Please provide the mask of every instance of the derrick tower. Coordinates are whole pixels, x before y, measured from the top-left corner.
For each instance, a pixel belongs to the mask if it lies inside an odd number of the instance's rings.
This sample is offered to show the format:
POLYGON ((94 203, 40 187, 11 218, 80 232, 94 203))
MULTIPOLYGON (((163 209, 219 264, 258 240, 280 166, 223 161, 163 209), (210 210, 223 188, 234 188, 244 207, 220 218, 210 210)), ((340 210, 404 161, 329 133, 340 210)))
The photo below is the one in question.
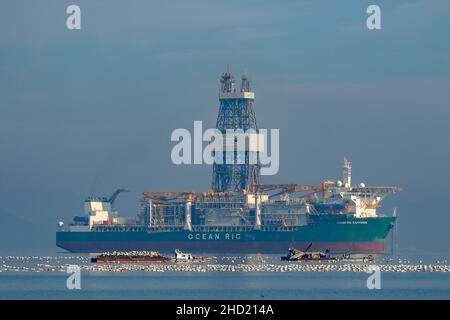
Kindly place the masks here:
MULTIPOLYGON (((237 140, 234 136, 231 141, 225 138, 223 150, 218 152, 215 158, 216 160, 213 166, 212 189, 217 192, 229 192, 254 191, 254 186, 260 183, 260 168, 257 151, 253 151, 249 145, 250 144, 247 139, 244 151, 238 150, 237 145, 237 140), (221 162, 217 161, 218 157, 223 160, 221 162), (234 151, 229 151, 231 145, 234 151)), ((250 82, 245 72, 242 76, 242 80, 240 89, 236 91, 234 75, 228 70, 222 74, 220 83, 219 98, 220 104, 216 127, 224 136, 228 130, 242 130, 245 134, 250 129, 257 133, 256 117, 253 107, 255 95, 250 88, 250 82)))

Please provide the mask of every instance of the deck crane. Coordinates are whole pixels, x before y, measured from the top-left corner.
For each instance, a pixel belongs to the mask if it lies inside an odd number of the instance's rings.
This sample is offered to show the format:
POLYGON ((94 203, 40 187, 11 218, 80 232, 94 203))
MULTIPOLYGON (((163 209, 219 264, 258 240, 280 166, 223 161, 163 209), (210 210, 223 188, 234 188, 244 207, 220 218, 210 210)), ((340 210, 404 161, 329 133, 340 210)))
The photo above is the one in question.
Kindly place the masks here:
POLYGON ((108 201, 110 204, 112 209, 114 206, 114 202, 119 194, 123 192, 129 192, 130 190, 122 188, 117 189, 109 198, 108 201))

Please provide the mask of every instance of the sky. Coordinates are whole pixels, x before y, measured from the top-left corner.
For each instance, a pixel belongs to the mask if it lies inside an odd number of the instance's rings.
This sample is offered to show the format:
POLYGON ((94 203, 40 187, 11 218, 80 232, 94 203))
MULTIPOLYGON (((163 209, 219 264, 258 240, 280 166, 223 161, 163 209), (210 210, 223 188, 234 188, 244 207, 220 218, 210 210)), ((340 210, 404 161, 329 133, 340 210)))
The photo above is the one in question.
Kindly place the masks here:
POLYGON ((205 127, 213 127, 217 118, 219 77, 228 64, 238 77, 246 69, 256 94, 255 109, 259 128, 280 129, 280 169, 278 175, 263 177, 263 183, 287 183, 316 184, 326 179, 340 179, 344 155, 353 162, 354 181, 374 186, 401 186, 404 191, 386 199, 382 212, 390 213, 397 206, 399 218, 399 250, 414 252, 432 250, 448 253, 450 246, 449 226, 450 222, 450 41, 450 2, 443 0, 379 1, 230 1, 41 1, 3 0, 0 6, 0 251, 18 248, 36 250, 53 247, 58 220, 69 222, 74 214, 82 214, 84 198, 92 195, 107 196, 120 186, 132 190, 118 198, 116 206, 124 216, 135 216, 139 211, 138 200, 142 191, 210 189, 212 167, 207 165, 175 166, 171 161, 171 132, 177 128, 193 129, 193 120, 202 120, 205 127), (371 3, 381 7, 382 30, 367 30, 366 10, 371 3), (72 3, 81 7, 81 30, 68 30, 66 9, 72 3))

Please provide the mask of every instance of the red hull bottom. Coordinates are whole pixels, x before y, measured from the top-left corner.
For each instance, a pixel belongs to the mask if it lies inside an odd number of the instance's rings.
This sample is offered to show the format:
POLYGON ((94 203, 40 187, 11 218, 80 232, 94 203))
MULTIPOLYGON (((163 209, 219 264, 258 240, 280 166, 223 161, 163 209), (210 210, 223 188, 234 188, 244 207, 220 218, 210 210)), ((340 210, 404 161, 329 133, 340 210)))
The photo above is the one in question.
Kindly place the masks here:
MULTIPOLYGON (((293 243, 281 242, 204 242, 72 242, 58 241, 57 246, 72 252, 91 252, 116 251, 136 250, 157 251, 164 253, 172 253, 175 249, 179 249, 183 251, 199 253, 278 253, 276 254, 284 253, 290 246, 300 250, 305 249, 311 242, 297 242, 293 243)), ((324 251, 328 249, 332 252, 367 253, 384 253, 384 242, 313 242, 312 247, 308 250, 313 251, 324 251)))

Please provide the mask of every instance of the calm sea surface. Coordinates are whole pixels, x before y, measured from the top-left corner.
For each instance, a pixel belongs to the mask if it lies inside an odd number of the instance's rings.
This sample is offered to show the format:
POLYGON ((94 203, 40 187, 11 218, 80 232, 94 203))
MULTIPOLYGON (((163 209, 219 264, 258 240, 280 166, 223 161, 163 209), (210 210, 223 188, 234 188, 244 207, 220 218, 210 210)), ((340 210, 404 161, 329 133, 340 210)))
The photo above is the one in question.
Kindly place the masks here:
POLYGON ((366 286, 367 274, 338 272, 322 273, 295 272, 291 273, 234 273, 230 272, 214 273, 189 273, 172 272, 160 273, 129 272, 116 274, 102 273, 82 273, 81 290, 67 290, 66 285, 67 274, 61 273, 6 273, 0 274, 0 299, 7 299, 450 299, 450 273, 382 273, 381 290, 369 290, 366 286))

